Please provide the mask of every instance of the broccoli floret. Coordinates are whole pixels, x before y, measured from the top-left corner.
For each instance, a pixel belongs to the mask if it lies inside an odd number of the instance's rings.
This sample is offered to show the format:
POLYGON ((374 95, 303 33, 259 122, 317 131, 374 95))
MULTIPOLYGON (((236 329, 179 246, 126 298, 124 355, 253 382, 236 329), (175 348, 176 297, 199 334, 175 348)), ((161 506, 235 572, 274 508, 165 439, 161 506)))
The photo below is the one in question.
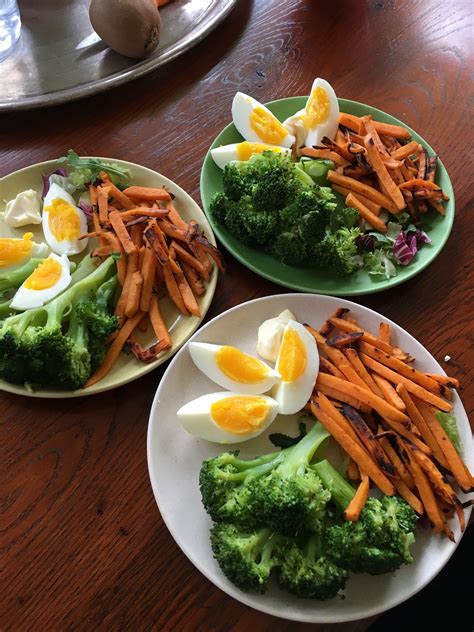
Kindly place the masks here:
POLYGON ((282 224, 296 230, 303 242, 308 243, 320 241, 324 237, 329 219, 330 212, 326 207, 325 201, 319 197, 317 187, 310 188, 299 191, 294 200, 281 211, 281 216, 282 224))
POLYGON ((331 231, 334 232, 342 228, 349 228, 349 229, 354 227, 359 216, 358 212, 356 209, 349 207, 343 207, 341 208, 337 208, 330 214, 329 219, 329 223, 331 231))
POLYGON ((320 478, 324 486, 331 494, 331 499, 340 513, 345 511, 353 498, 355 494, 355 490, 345 478, 326 460, 322 460, 312 465, 312 467, 316 472, 320 478))
POLYGON ((357 521, 331 526, 326 533, 327 549, 330 553, 331 559, 337 564, 354 572, 366 572, 373 575, 396 571, 402 564, 413 562, 409 547, 415 540, 414 531, 417 519, 417 515, 407 503, 399 497, 384 496, 380 499, 371 498, 367 500, 357 521))
POLYGON ((261 211, 274 212, 283 209, 292 199, 295 194, 303 185, 299 178, 294 164, 289 156, 284 155, 273 152, 265 152, 261 155, 254 156, 250 161, 253 169, 254 185, 251 196, 253 204, 256 210, 261 211))
POLYGON ((223 188, 225 196, 237 202, 244 194, 250 194, 253 188, 254 183, 253 170, 252 165, 250 161, 233 161, 225 166, 223 174, 223 188))
POLYGON ((297 265, 302 263, 306 257, 306 248, 300 236, 293 232, 284 232, 279 234, 272 246, 272 252, 279 260, 288 265, 297 265))
POLYGON ((252 460, 243 460, 238 457, 238 452, 226 452, 204 461, 200 471, 199 482, 203 505, 213 520, 217 522, 225 521, 248 526, 255 526, 261 523, 258 513, 254 513, 253 496, 253 482, 260 476, 270 471, 281 458, 281 453, 277 452, 265 455, 252 460))
MULTIPOLYGON (((82 298, 91 296, 110 274, 115 263, 113 258, 109 258, 85 278, 80 278, 77 282, 44 306, 13 315, 3 321, 0 328, 0 377, 14 383, 30 382, 38 385, 56 387, 63 389, 74 389, 83 386, 90 374, 90 356, 87 349, 88 337, 87 328, 75 312, 78 303, 82 298)), ((83 268, 89 268, 90 264, 87 260, 83 268)), ((82 261, 76 272, 83 266, 82 261)))
POLYGON ((235 526, 231 524, 216 524, 211 530, 211 546, 215 557, 221 569, 230 581, 243 590, 258 590, 263 593, 272 569, 280 562, 279 552, 283 539, 266 528, 262 528, 253 532, 242 532, 235 526))
POLYGON ((334 233, 328 233, 323 240, 315 245, 311 253, 311 258, 312 262, 322 269, 332 272, 338 276, 342 277, 350 274, 360 267, 355 258, 357 251, 356 239, 361 234, 359 229, 355 228, 350 229, 346 228, 342 228, 334 233))
POLYGON ((304 529, 314 532, 322 530, 327 503, 330 499, 331 495, 323 486, 320 478, 309 464, 316 451, 329 435, 323 426, 318 422, 297 444, 280 452, 280 460, 275 460, 270 471, 255 479, 252 486, 252 494, 253 504, 260 517, 260 521, 271 529, 284 535, 296 535, 304 529))
POLYGON ((331 561, 325 552, 323 542, 320 536, 316 534, 312 534, 301 541, 295 541, 285 548, 279 573, 279 583, 291 593, 301 597, 323 600, 335 597, 340 590, 344 589, 348 578, 348 572, 331 561))

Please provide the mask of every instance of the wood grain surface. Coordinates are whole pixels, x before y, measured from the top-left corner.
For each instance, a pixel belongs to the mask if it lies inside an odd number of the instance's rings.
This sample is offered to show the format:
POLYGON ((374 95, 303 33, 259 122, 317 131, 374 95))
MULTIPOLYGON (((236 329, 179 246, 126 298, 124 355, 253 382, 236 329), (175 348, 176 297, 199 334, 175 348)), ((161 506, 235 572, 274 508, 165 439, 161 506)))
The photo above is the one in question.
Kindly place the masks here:
MULTIPOLYGON (((196 47, 158 72, 102 95, 55 108, 5 115, 0 120, 0 176, 33 163, 63 155, 71 146, 80 154, 114 157, 136 162, 161 172, 187 190, 199 202, 199 171, 209 143, 229 120, 231 99, 238 89, 251 94, 261 101, 307 93, 314 76, 329 79, 339 96, 368 103, 397 116, 418 131, 438 151, 452 179, 456 196, 456 219, 450 239, 438 259, 420 275, 394 290, 355 300, 391 318, 414 335, 463 386, 462 396, 468 414, 472 416, 474 403, 472 336, 472 305, 474 270, 474 224, 471 214, 473 164, 470 149, 472 110, 473 26, 471 1, 387 0, 285 0, 238 0, 237 6, 221 26, 196 47)), ((332 626, 312 626, 288 622, 251 610, 225 595, 205 579, 178 549, 162 520, 153 497, 147 471, 146 438, 148 415, 155 390, 166 366, 138 381, 112 392, 88 398, 50 401, 28 399, 3 393, 0 398, 0 627, 1 631, 178 630, 241 631, 368 630, 370 620, 332 626)), ((228 272, 219 279, 216 295, 207 319, 247 299, 282 292, 282 288, 256 276, 228 256, 228 272)), ((440 614, 447 604, 433 597, 431 609, 440 614)))

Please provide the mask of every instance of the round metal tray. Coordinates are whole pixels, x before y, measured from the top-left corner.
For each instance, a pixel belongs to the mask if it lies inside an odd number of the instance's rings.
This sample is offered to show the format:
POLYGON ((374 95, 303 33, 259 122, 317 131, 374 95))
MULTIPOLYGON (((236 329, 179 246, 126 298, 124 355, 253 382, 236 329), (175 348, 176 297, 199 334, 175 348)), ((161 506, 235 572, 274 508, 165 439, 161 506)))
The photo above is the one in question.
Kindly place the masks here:
POLYGON ((92 29, 88 15, 89 0, 19 0, 22 23, 22 31, 20 39, 13 52, 0 66, 0 111, 27 109, 47 106, 62 103, 103 91, 148 73, 180 55, 202 39, 225 18, 235 4, 237 0, 176 0, 160 10, 163 25, 160 43, 154 54, 146 60, 134 60, 115 53, 104 44, 92 29))

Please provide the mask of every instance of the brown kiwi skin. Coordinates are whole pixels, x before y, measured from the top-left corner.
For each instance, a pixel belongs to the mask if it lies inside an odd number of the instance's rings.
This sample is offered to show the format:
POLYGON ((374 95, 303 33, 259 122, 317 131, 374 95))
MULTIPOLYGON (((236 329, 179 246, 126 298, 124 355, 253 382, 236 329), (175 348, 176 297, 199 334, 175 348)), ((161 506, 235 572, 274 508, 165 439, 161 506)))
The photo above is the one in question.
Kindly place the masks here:
POLYGON ((140 59, 148 57, 158 46, 161 29, 161 20, 159 12, 153 0, 91 0, 89 15, 92 26, 96 32, 109 47, 122 55, 133 58, 140 59))

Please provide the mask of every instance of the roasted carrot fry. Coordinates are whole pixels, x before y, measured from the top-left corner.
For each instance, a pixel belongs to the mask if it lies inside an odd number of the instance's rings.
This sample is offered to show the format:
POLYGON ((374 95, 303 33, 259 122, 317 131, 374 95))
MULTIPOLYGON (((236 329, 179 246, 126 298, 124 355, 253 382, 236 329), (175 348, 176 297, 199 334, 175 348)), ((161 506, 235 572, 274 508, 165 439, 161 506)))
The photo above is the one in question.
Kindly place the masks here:
POLYGON ((133 317, 125 321, 122 327, 113 341, 106 353, 103 363, 87 381, 85 385, 85 388, 89 387, 103 379, 108 373, 114 364, 127 340, 130 336, 140 321, 143 316, 143 312, 137 312, 133 317))
POLYGON ((357 521, 368 497, 370 488, 370 483, 369 478, 365 472, 361 471, 361 481, 355 495, 344 513, 344 519, 348 521, 357 521))
POLYGON ((158 200, 161 201, 171 201, 171 196, 169 192, 162 188, 156 188, 137 186, 131 186, 127 188, 122 192, 130 199, 137 201, 148 201, 153 202, 158 200))
POLYGON ((407 416, 370 391, 367 387, 363 388, 356 384, 354 384, 331 375, 322 373, 318 376, 317 383, 327 386, 348 394, 373 408, 381 415, 402 423, 408 420, 407 416))
POLYGON ((152 296, 150 307, 149 315, 152 326, 158 341, 163 343, 165 348, 170 348, 172 345, 171 337, 165 324, 159 307, 159 302, 157 296, 152 296))
POLYGON ((358 325, 355 325, 345 320, 337 318, 330 318, 330 322, 337 328, 343 331, 350 332, 356 332, 363 331, 362 341, 363 341, 383 350, 384 351, 389 354, 393 351, 392 347, 378 338, 377 338, 362 328, 358 325))
MULTIPOLYGON (((321 409, 318 403, 319 398, 311 399, 311 409, 313 414, 326 428, 330 432, 345 451, 357 464, 361 470, 367 473, 381 491, 387 495, 395 495, 395 489, 393 485, 363 448, 348 436, 334 418, 321 409)), ((338 411, 333 407, 336 412, 338 411)))
POLYGON ((346 198, 345 202, 347 207, 355 208, 358 212, 362 219, 363 219, 375 229, 382 233, 387 233, 387 228, 385 223, 366 206, 362 202, 355 194, 349 193, 346 198))

